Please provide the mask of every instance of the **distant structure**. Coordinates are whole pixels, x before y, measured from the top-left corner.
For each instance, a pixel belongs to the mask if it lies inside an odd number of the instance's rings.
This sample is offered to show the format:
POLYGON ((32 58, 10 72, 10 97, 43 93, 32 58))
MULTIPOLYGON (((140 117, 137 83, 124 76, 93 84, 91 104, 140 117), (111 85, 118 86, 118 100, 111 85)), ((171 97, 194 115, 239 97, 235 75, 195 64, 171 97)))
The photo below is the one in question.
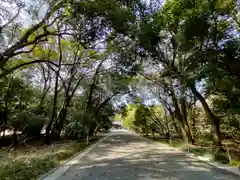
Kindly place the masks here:
POLYGON ((112 124, 112 128, 119 129, 123 129, 122 123, 119 121, 113 121, 112 124))

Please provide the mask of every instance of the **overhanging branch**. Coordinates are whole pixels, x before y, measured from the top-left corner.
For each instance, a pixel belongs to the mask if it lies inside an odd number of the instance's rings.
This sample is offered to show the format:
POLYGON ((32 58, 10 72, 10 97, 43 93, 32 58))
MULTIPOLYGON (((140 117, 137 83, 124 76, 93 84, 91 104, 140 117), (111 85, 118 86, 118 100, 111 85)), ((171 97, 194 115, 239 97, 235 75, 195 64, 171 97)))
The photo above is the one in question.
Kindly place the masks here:
POLYGON ((58 65, 51 61, 47 60, 35 60, 33 61, 27 62, 16 66, 9 69, 4 69, 4 72, 0 74, 0 79, 2 79, 2 78, 16 70, 17 70, 25 66, 38 63, 44 63, 53 65, 57 67, 58 67, 58 65))

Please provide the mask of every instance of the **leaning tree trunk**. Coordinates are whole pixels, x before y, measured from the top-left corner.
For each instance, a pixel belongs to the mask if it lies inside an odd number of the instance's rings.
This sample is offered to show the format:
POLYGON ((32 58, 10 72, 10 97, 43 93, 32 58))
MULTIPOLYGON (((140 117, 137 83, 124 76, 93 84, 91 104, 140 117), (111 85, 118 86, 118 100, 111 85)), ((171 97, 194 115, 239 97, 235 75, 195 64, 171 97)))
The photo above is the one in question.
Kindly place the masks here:
POLYGON ((5 134, 6 128, 8 121, 8 99, 7 98, 5 99, 4 97, 4 120, 2 128, 3 134, 2 138, 4 139, 5 138, 5 134))
POLYGON ((60 136, 65 122, 67 117, 68 109, 70 105, 72 99, 76 91, 79 86, 81 81, 83 78, 84 77, 79 78, 78 82, 77 83, 73 89, 71 93, 70 94, 71 85, 73 78, 75 75, 74 73, 71 78, 66 89, 65 95, 65 99, 61 109, 60 110, 58 116, 56 118, 56 123, 53 130, 54 130, 54 135, 56 139, 56 140, 60 140, 60 136))
POLYGON ((185 90, 186 90, 181 84, 181 90, 180 88, 181 94, 180 103, 181 107, 181 111, 182 117, 183 126, 185 127, 188 138, 188 140, 192 143, 190 144, 194 144, 194 138, 193 138, 191 129, 189 125, 189 123, 187 117, 186 103, 185 94, 185 90))
POLYGON ((217 146, 222 147, 221 135, 220 128, 220 120, 217 116, 216 117, 213 113, 206 102, 203 96, 199 93, 194 85, 193 85, 190 87, 192 92, 197 98, 201 103, 203 107, 204 111, 207 116, 211 121, 212 123, 212 127, 214 131, 213 134, 213 138, 214 142, 217 146))
POLYGON ((59 79, 58 74, 60 72, 57 72, 56 75, 55 87, 54 92, 54 96, 52 110, 52 114, 51 118, 48 123, 46 129, 46 144, 50 144, 51 139, 50 138, 50 132, 52 128, 52 126, 56 116, 57 104, 58 88, 58 77, 59 79))
POLYGON ((67 113, 68 105, 66 106, 62 108, 64 109, 61 109, 59 116, 56 120, 56 126, 54 130, 55 133, 54 137, 56 140, 60 140, 61 133, 63 129, 63 126, 65 122, 67 115, 67 113))
POLYGON ((180 109, 178 105, 177 99, 175 94, 172 90, 171 94, 175 110, 176 116, 176 118, 180 121, 181 127, 182 135, 184 138, 184 140, 188 143, 194 144, 192 143, 194 143, 190 129, 187 121, 183 117, 181 113, 180 109))
POLYGON ((171 117, 172 121, 173 124, 176 132, 178 134, 179 134, 183 139, 182 134, 180 130, 177 125, 176 119, 173 113, 173 110, 172 112, 170 105, 169 107, 165 104, 166 107, 171 117))
POLYGON ((9 111, 8 104, 10 96, 11 80, 8 85, 7 92, 6 90, 6 95, 4 97, 4 104, 3 119, 4 119, 2 129, 0 132, 3 131, 3 137, 2 135, 3 140, 5 138, 5 134, 6 128, 8 122, 9 116, 8 118, 9 114, 9 111))
POLYGON ((46 143, 49 144, 50 144, 51 139, 50 138, 50 132, 52 128, 52 126, 55 120, 57 107, 58 91, 58 85, 59 77, 61 69, 62 59, 63 59, 62 56, 62 52, 61 39, 59 35, 58 40, 59 55, 59 59, 58 68, 55 75, 56 75, 55 85, 54 90, 54 97, 52 109, 52 114, 51 119, 50 119, 46 129, 46 143))
POLYGON ((97 124, 94 120, 93 122, 91 122, 88 133, 90 137, 94 135, 95 130, 97 126, 97 124))
POLYGON ((46 128, 46 140, 45 138, 46 144, 50 144, 51 139, 50 138, 50 132, 52 128, 52 126, 55 120, 57 107, 58 91, 58 82, 59 80, 60 66, 58 70, 56 73, 55 85, 54 90, 54 95, 52 109, 52 113, 51 118, 50 118, 46 128))

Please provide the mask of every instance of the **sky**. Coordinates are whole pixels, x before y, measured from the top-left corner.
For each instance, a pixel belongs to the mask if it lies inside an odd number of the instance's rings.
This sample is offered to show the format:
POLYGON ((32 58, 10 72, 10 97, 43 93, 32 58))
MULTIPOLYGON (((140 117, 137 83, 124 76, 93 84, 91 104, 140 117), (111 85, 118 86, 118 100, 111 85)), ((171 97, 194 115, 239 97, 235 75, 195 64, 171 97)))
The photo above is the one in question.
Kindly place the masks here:
MULTIPOLYGON (((25 9, 33 7, 40 7, 39 12, 38 14, 40 19, 42 19, 46 13, 46 12, 48 8, 47 4, 45 3, 46 4, 41 3, 43 2, 39 3, 38 0, 25 0, 26 6, 26 8, 25 9)), ((23 26, 25 27, 29 27, 33 22, 32 18, 31 17, 28 12, 25 11, 27 10, 23 10, 21 13, 21 14, 23 21, 23 26)))
MULTIPOLYGON (((40 19, 43 18, 44 14, 46 13, 47 7, 46 2, 44 5, 42 1, 36 0, 16 0, 17 3, 21 2, 21 1, 25 3, 25 7, 21 10, 18 18, 17 18, 25 28, 29 27, 32 23, 33 25, 33 20, 29 13, 27 12, 29 8, 30 9, 31 9, 35 7, 41 7, 39 11, 39 15, 40 19)), ((1 7, 2 7, 9 12, 12 13, 11 16, 12 17, 17 13, 18 9, 16 3, 10 3, 3 1, 5 0, 0 0, 0 3, 1 7)), ((0 23, 0 24, 4 24, 6 21, 6 19, 0 18, 0 23), (4 21, 1 22, 1 20, 2 20, 4 21)), ((1 17, 1 13, 0 15, 1 17)))

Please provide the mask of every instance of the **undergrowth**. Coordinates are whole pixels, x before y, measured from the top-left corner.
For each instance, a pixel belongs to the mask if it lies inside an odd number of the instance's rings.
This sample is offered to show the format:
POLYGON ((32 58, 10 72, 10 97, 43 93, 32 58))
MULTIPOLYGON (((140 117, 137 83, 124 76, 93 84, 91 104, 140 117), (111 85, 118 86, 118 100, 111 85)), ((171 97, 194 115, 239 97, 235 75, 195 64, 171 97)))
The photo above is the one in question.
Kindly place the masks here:
POLYGON ((31 180, 35 179, 42 174, 47 172, 53 168, 61 164, 61 162, 69 158, 75 154, 82 150, 87 146, 84 142, 79 142, 74 141, 56 145, 51 145, 39 150, 34 149, 21 151, 23 150, 5 151, 1 152, 0 163, 0 180, 31 180))

